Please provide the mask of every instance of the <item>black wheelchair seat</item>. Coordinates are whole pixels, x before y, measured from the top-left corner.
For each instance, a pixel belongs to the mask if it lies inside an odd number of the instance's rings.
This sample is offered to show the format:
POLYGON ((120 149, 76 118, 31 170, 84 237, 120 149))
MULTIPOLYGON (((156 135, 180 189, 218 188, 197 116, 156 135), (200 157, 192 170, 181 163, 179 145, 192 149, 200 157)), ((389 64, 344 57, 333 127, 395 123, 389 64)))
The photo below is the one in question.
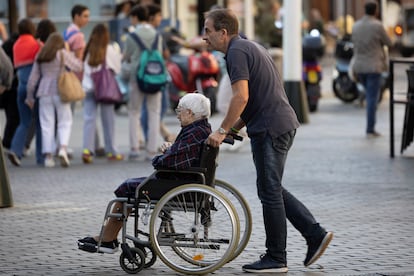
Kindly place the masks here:
POLYGON ((217 165, 217 159, 219 148, 212 147, 204 143, 200 154, 200 167, 193 167, 183 170, 158 169, 138 186, 136 192, 136 198, 140 200, 144 199, 149 200, 158 200, 169 191, 179 186, 186 184, 203 184, 214 187, 215 173, 217 165))

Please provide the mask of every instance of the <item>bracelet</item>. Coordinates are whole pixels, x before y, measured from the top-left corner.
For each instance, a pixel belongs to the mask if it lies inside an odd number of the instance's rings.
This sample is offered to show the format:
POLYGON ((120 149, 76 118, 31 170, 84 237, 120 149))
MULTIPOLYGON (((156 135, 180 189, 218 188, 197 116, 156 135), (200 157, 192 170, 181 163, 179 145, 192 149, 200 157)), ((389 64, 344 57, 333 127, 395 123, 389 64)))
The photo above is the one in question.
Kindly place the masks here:
POLYGON ((237 129, 233 127, 232 126, 230 130, 235 133, 238 134, 240 130, 237 129))

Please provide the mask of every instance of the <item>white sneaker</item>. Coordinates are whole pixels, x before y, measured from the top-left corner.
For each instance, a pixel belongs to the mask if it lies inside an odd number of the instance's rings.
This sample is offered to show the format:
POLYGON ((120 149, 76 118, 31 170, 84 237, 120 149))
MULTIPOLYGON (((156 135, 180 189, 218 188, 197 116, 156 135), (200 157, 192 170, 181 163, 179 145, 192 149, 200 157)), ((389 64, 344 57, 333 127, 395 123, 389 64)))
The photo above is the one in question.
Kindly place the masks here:
POLYGON ((29 148, 24 148, 23 152, 23 156, 28 157, 32 155, 32 150, 29 148))
POLYGON ((68 167, 70 164, 70 162, 67 154, 65 150, 64 149, 60 149, 58 154, 60 159, 61 166, 64 167, 68 167))
POLYGON ((44 161, 44 166, 48 168, 54 167, 55 165, 55 163, 53 157, 46 157, 44 161))

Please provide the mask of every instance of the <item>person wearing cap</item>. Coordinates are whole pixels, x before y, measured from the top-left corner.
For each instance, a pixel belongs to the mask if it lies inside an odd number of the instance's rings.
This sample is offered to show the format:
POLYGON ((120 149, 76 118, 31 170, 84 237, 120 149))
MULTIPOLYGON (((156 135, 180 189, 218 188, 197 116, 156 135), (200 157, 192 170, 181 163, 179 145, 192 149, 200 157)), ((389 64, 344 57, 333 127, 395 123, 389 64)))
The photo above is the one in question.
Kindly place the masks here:
MULTIPOLYGON (((210 105, 210 100, 202 94, 190 93, 181 98, 176 109, 177 117, 181 125, 181 129, 174 143, 168 142, 164 142, 161 148, 163 154, 155 156, 152 160, 152 164, 155 169, 161 169, 184 170, 193 167, 200 167, 200 155, 203 144, 211 132, 211 126, 207 119, 211 116, 210 105)), ((118 245, 117 236, 123 225, 123 221, 116 218, 111 217, 104 227, 99 253, 115 253, 118 249, 118 245)), ((146 177, 130 178, 123 182, 114 192, 117 197, 125 197, 134 198, 136 188, 146 177)), ((79 249, 91 252, 90 248, 94 246, 97 253, 99 236, 88 237, 78 240, 78 245, 79 249)), ((119 213, 122 208, 122 203, 116 202, 113 207, 112 213, 119 213)))

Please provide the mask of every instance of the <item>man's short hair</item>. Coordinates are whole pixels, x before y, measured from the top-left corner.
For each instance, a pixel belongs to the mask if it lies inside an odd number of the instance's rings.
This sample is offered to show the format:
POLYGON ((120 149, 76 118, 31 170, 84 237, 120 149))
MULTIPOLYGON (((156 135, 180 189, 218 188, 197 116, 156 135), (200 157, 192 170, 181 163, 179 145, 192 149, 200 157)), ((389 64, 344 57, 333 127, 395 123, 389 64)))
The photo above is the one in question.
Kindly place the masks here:
POLYGON ((188 93, 181 98, 179 102, 178 107, 191 110, 197 119, 205 118, 209 118, 211 114, 211 106, 210 101, 207 97, 202 94, 196 93, 188 93))
POLYGON ((205 19, 209 18, 213 20, 213 25, 215 30, 217 31, 222 29, 226 29, 229 35, 234 35, 239 33, 239 26, 237 16, 229 9, 213 9, 205 14, 205 19))
POLYGON ((88 7, 84 5, 78 4, 74 6, 73 7, 71 13, 72 19, 74 19, 76 15, 80 15, 79 16, 86 10, 88 10, 88 7))
POLYGON ((148 21, 149 19, 149 14, 148 9, 145 5, 141 4, 134 6, 131 10, 129 14, 129 16, 133 16, 138 18, 139 21, 148 21))
POLYGON ((158 13, 161 13, 161 9, 160 5, 154 3, 150 3, 146 5, 146 6, 148 10, 148 16, 150 17, 154 16, 158 13))
POLYGON ((367 1, 365 4, 365 14, 373 16, 376 14, 377 7, 377 3, 376 2, 371 0, 372 1, 367 1))

